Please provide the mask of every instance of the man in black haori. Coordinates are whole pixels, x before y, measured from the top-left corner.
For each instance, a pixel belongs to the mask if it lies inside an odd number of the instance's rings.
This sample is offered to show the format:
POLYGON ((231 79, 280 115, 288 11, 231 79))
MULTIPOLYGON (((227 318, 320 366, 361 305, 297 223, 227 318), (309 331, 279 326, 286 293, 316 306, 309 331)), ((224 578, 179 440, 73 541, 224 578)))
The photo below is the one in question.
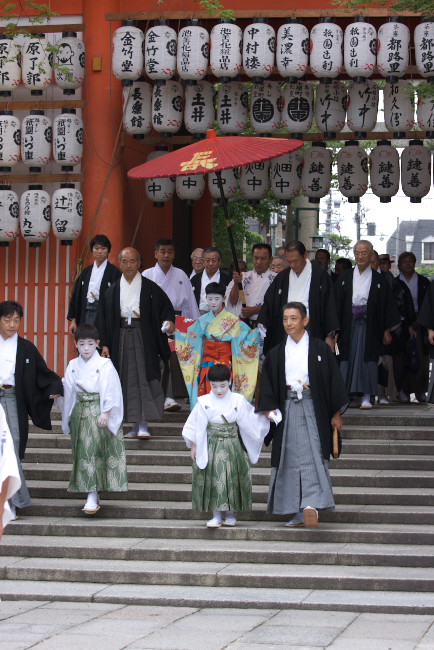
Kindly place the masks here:
POLYGON ((428 388, 428 394, 427 401, 432 404, 434 404, 434 330, 434 281, 431 281, 429 286, 426 292, 425 297, 418 315, 418 323, 427 329, 428 335, 428 339, 430 346, 430 354, 432 362, 431 375, 428 388))
POLYGON ((359 240, 354 247, 356 263, 355 268, 347 271, 336 281, 336 304, 341 328, 338 340, 341 372, 350 395, 362 395, 360 408, 371 409, 370 395, 377 395, 378 385, 378 363, 384 345, 390 345, 392 341, 391 329, 399 326, 401 320, 391 287, 385 277, 371 268, 370 259, 373 248, 368 240, 359 240))
POLYGON ((303 243, 299 241, 292 241, 287 244, 285 254, 290 267, 279 273, 265 293, 263 305, 257 319, 258 328, 262 334, 266 333, 264 344, 264 354, 286 337, 281 316, 283 307, 287 302, 294 301, 302 302, 305 306, 309 317, 308 331, 311 336, 325 340, 334 351, 334 332, 340 327, 336 312, 335 299, 332 283, 329 274, 317 262, 308 260, 306 249, 303 243))
POLYGON ((318 526, 318 510, 333 509, 335 506, 328 466, 333 444, 333 427, 341 429, 343 422, 341 415, 346 408, 349 400, 335 356, 328 345, 323 341, 309 335, 306 328, 309 322, 304 304, 295 301, 284 305, 282 319, 286 338, 267 354, 263 366, 259 404, 259 408, 272 422, 270 432, 265 441, 267 445, 272 439, 271 472, 268 505, 268 514, 295 514, 285 526, 318 526))
POLYGON ((101 302, 97 323, 102 349, 102 356, 110 357, 120 376, 124 401, 124 420, 134 424, 127 437, 145 439, 150 437, 147 424, 148 419, 159 419, 163 417, 164 395, 160 382, 160 358, 166 361, 171 357, 166 332, 173 333, 175 315, 173 307, 165 292, 155 283, 141 276, 139 270, 141 259, 137 250, 133 248, 124 248, 119 255, 119 263, 123 276, 108 289, 101 302))

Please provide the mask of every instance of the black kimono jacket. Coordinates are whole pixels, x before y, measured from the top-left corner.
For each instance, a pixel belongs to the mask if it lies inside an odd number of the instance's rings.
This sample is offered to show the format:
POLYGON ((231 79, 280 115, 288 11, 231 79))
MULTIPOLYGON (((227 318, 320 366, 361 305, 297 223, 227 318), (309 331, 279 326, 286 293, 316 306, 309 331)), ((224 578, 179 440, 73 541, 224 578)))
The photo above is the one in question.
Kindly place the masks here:
MULTIPOLYGON (((141 318, 140 322, 143 340, 147 380, 155 379, 160 380, 160 374, 159 357, 165 360, 170 359, 170 351, 167 336, 161 332, 161 327, 164 320, 175 321, 175 314, 172 304, 167 295, 157 284, 152 281, 142 277, 142 287, 140 295, 140 310, 141 318)), ((120 342, 120 279, 107 290, 100 303, 96 325, 99 329, 101 346, 108 346, 110 353, 110 357, 118 373, 120 366, 119 350, 120 342)))
MULTIPOLYGON (((364 356, 365 363, 371 361, 377 363, 382 352, 384 331, 400 325, 401 319, 391 287, 382 274, 372 270, 372 279, 367 304, 366 336, 364 356)), ((354 269, 350 269, 344 273, 336 283, 336 304, 341 325, 341 331, 338 343, 340 355, 340 361, 345 361, 349 359, 352 322, 352 311, 353 277, 354 269)))
MULTIPOLYGON (((201 271, 201 272, 195 275, 190 279, 198 307, 200 304, 200 300, 201 286, 202 276, 205 271, 201 271)), ((220 282, 226 286, 230 283, 232 278, 230 274, 224 271, 220 270, 220 282)))
MULTIPOLYGON (((93 264, 84 269, 77 279, 73 291, 70 302, 67 318, 69 320, 75 319, 77 324, 84 321, 85 312, 88 288, 93 266, 93 264)), ((118 280, 121 276, 121 271, 115 266, 108 261, 102 278, 100 288, 100 301, 108 288, 118 280)))
POLYGON ((29 416, 35 425, 46 430, 52 430, 50 414, 54 399, 49 399, 49 395, 63 395, 63 386, 61 378, 53 371, 48 368, 43 358, 32 342, 18 336, 15 375, 15 385, 20 437, 19 453, 20 459, 23 459, 27 443, 29 425, 28 420, 29 416))
MULTIPOLYGON (((308 369, 310 386, 317 424, 324 458, 329 460, 332 449, 332 432, 331 419, 338 411, 343 412, 349 401, 344 381, 334 354, 324 341, 309 337, 308 369)), ((286 385, 285 368, 285 354, 286 334, 285 340, 271 350, 267 355, 264 362, 262 372, 258 411, 269 411, 279 408, 284 418, 277 426, 271 422, 270 432, 265 440, 266 445, 273 440, 271 460, 272 467, 279 466, 285 418, 286 385)))
MULTIPOLYGON (((339 329, 339 322, 337 317, 333 287, 329 274, 316 262, 312 261, 312 273, 309 294, 309 315, 310 319, 307 329, 310 335, 324 340, 329 333, 339 329)), ((283 326, 283 319, 282 308, 288 301, 289 280, 290 270, 289 268, 278 273, 276 277, 264 295, 264 302, 258 316, 257 322, 262 323, 267 330, 267 335, 264 342, 264 354, 283 340, 286 336, 283 326)))
MULTIPOLYGON (((434 329, 434 282, 431 281, 425 293, 425 296, 417 318, 417 322, 424 327, 428 329, 434 329)), ((434 358, 434 347, 430 345, 430 356, 434 358)))

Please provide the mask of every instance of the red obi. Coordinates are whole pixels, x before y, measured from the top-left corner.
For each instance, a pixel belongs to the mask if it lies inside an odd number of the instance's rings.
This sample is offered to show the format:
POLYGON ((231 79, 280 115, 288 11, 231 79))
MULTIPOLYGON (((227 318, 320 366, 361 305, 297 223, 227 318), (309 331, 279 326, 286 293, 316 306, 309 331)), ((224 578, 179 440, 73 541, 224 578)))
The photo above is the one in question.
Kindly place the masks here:
POLYGON ((232 355, 231 342, 221 342, 205 339, 200 373, 199 377, 198 396, 202 396, 211 392, 211 386, 207 378, 210 367, 216 364, 224 364, 232 371, 232 355))

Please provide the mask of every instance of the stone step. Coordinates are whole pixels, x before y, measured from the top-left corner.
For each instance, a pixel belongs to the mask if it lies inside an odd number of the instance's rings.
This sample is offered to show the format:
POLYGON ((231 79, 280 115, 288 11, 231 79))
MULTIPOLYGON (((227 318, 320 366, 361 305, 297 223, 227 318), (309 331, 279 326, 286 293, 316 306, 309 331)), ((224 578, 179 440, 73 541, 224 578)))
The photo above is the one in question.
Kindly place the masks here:
POLYGON ((346 422, 341 432, 342 437, 346 440, 354 439, 369 440, 434 440, 434 428, 431 426, 424 426, 416 427, 411 424, 407 426, 363 426, 348 425, 346 422))

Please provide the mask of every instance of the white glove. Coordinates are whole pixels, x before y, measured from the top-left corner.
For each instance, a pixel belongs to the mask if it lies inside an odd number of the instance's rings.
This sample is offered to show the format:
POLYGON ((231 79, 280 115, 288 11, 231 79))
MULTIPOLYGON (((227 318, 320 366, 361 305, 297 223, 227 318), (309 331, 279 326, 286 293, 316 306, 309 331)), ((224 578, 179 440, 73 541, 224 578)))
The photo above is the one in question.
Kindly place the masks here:
POLYGON ((163 333, 167 332, 170 327, 170 325, 169 321, 164 321, 162 326, 161 328, 161 332, 163 333))
POLYGON ((269 416, 273 421, 277 426, 282 420, 282 414, 280 410, 281 409, 276 409, 275 411, 270 413, 269 416))

